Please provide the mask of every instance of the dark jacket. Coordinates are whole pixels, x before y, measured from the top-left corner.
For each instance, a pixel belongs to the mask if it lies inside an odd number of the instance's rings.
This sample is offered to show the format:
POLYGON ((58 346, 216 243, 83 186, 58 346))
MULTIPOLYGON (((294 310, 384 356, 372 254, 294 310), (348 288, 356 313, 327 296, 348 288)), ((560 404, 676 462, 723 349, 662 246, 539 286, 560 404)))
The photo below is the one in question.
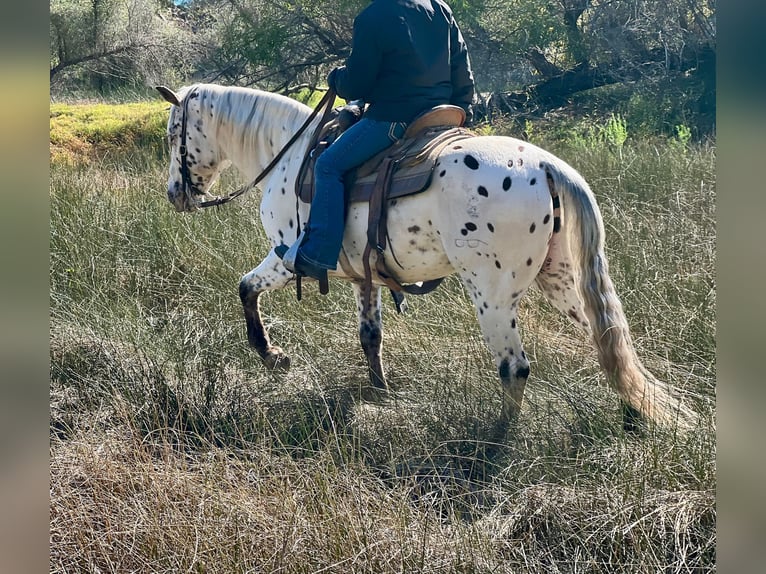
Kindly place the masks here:
POLYGON ((337 93, 346 100, 361 99, 370 104, 365 117, 382 121, 409 122, 420 113, 434 106, 448 103, 461 106, 468 112, 474 95, 474 82, 467 50, 461 33, 448 6, 441 0, 375 0, 354 19, 352 51, 344 66, 332 73, 329 79, 337 93))

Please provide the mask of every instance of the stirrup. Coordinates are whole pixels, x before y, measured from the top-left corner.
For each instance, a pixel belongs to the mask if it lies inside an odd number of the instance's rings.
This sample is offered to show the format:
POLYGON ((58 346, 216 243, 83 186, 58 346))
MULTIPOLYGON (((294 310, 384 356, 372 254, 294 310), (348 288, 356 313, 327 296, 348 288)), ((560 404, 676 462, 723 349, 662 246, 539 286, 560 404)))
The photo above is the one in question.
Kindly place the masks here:
POLYGON ((301 232, 298 237, 282 256, 282 260, 283 264, 290 272, 295 273, 295 267, 299 249, 305 239, 306 232, 304 228, 301 232))
POLYGON ((325 295, 329 292, 329 286, 327 270, 322 268, 311 266, 305 261, 304 265, 311 267, 317 275, 306 273, 307 269, 301 270, 298 261, 299 254, 298 250, 305 236, 305 230, 299 236, 290 248, 284 245, 275 246, 274 250, 275 254, 282 259, 284 267, 296 276, 297 296, 298 300, 301 300, 301 277, 307 276, 318 281, 319 285, 320 294, 325 295), (290 259, 288 262, 288 255, 290 259))

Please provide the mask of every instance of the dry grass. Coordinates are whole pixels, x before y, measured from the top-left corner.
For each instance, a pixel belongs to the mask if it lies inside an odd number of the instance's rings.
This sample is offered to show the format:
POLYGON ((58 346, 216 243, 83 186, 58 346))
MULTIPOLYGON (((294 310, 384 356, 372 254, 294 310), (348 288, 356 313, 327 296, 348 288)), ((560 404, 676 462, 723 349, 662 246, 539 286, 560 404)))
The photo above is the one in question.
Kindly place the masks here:
POLYGON ((51 572, 531 572, 604 573, 715 572, 715 301, 714 148, 650 147, 640 142, 620 150, 556 149, 592 181, 606 219, 612 272, 630 319, 640 354, 653 372, 684 392, 703 415, 703 426, 687 437, 651 428, 638 437, 623 432, 616 398, 606 389, 590 345, 534 292, 526 300, 520 322, 532 373, 520 422, 500 444, 493 437, 500 400, 495 370, 481 340, 474 313, 458 282, 452 279, 430 296, 411 299, 408 316, 396 316, 389 302, 385 312, 385 364, 395 393, 379 403, 358 400, 366 378, 349 285, 336 283, 326 298, 308 286, 299 306, 289 291, 271 294, 262 304, 273 339, 291 354, 294 368, 287 374, 269 374, 247 348, 236 289, 238 278, 266 254, 253 197, 228 209, 186 217, 174 214, 163 198, 165 166, 153 159, 154 151, 114 164, 106 161, 77 166, 53 162, 51 182, 51 572))

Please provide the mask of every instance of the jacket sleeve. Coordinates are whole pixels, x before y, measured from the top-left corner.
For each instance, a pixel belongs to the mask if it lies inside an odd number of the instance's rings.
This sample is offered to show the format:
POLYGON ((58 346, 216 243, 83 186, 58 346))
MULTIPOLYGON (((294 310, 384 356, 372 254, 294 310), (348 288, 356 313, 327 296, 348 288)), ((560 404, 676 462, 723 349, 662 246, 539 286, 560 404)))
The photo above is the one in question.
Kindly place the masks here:
POLYGON ((346 100, 363 99, 368 102, 377 77, 382 59, 382 53, 376 42, 377 34, 363 11, 354 21, 351 53, 347 59, 345 65, 339 68, 334 78, 334 87, 339 96, 346 100))
POLYGON ((451 23, 450 38, 450 50, 452 95, 449 103, 463 107, 469 114, 469 108, 473 101, 475 90, 474 80, 467 48, 459 28, 453 18, 451 23))

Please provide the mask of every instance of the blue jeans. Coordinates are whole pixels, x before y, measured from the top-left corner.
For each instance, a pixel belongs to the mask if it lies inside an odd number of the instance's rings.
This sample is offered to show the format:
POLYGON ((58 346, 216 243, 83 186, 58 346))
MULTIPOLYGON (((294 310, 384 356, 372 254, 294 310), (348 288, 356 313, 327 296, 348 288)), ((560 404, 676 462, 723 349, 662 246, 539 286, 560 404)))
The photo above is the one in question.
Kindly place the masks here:
POLYGON ((344 174, 393 144, 402 137, 406 129, 406 123, 378 121, 364 118, 347 130, 319 156, 315 166, 315 194, 311 204, 310 216, 306 228, 306 237, 299 250, 301 256, 312 264, 325 269, 336 269, 338 257, 341 248, 345 225, 344 216, 344 174))

